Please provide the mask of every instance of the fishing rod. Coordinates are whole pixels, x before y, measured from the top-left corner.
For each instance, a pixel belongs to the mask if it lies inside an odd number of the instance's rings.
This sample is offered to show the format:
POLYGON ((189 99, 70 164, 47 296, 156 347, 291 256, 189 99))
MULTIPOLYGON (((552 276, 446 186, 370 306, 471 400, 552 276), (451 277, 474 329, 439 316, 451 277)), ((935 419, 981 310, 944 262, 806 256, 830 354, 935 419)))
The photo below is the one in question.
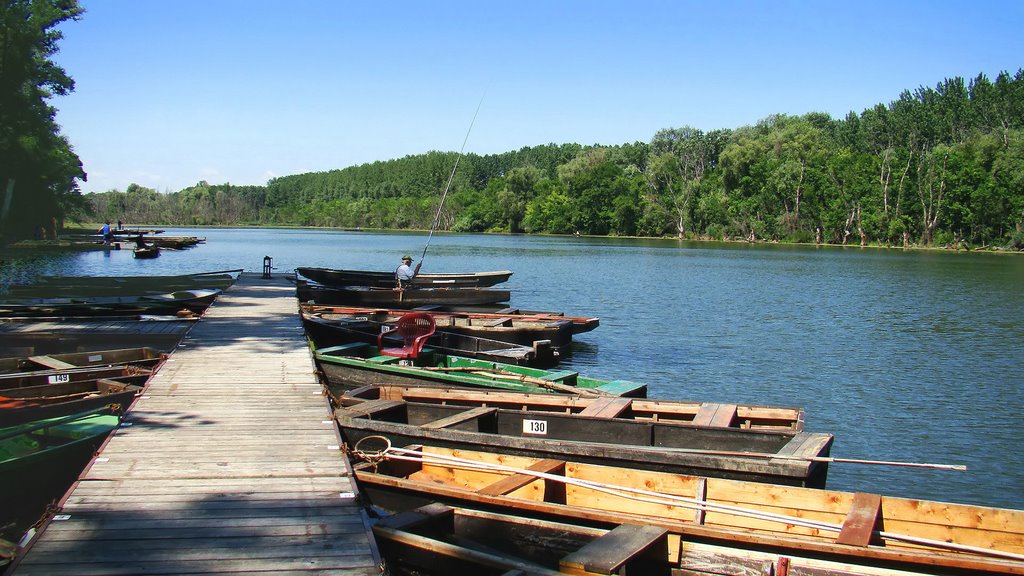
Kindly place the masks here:
POLYGON ((417 270, 421 266, 426 254, 434 231, 437 227, 446 196, 449 191, 469 137, 483 101, 486 91, 485 91, 479 102, 468 129, 462 145, 444 190, 426 243, 421 256, 420 261, 417 265, 417 270))

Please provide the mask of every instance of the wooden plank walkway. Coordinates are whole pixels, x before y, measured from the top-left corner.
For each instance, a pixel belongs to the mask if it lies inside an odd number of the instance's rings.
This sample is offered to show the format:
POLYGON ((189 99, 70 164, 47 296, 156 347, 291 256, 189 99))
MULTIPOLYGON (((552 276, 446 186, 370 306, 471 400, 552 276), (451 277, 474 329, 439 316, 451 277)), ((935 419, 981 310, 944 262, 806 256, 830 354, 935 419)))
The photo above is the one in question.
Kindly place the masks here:
POLYGON ((355 487, 340 447, 340 438, 317 378, 298 314, 293 285, 281 276, 268 281, 255 274, 246 274, 214 303, 157 373, 142 396, 63 502, 62 509, 13 568, 16 575, 274 573, 380 575, 379 558, 361 507, 353 497, 355 487))

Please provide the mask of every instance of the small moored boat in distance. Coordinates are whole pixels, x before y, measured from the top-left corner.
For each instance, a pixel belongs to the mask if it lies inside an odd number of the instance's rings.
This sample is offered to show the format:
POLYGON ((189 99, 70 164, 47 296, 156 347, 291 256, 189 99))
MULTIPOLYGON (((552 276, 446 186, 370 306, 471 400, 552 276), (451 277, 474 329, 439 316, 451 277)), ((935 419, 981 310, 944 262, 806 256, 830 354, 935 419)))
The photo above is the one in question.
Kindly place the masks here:
MULTIPOLYGON (((312 267, 299 267, 295 269, 299 275, 325 286, 335 287, 360 286, 392 288, 396 286, 395 272, 389 272, 322 268, 312 267)), ((411 283, 413 287, 489 287, 507 281, 514 272, 506 270, 494 271, 456 273, 419 273, 411 283)))
POLYGON ((139 247, 133 250, 133 256, 137 259, 150 259, 158 257, 160 254, 160 247, 153 245, 149 246, 139 247))

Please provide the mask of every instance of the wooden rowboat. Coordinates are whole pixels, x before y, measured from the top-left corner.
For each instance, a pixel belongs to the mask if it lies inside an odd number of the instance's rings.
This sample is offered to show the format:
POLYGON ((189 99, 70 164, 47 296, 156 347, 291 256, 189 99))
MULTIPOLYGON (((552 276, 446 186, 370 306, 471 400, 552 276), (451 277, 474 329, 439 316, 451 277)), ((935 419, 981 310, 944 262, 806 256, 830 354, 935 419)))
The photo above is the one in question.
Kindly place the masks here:
MULTIPOLYGON (((442 313, 428 312, 433 317, 437 331, 533 347, 535 342, 546 341, 560 354, 568 353, 572 342, 573 331, 572 322, 566 318, 540 320, 510 316, 490 318, 476 318, 455 313, 442 313)), ((308 328, 312 323, 320 328, 322 333, 329 332, 332 326, 350 324, 354 321, 359 321, 375 326, 379 333, 381 327, 394 325, 408 311, 365 308, 342 312, 338 310, 317 312, 303 309, 302 314, 308 328)))
MULTIPOLYGON (((497 308, 493 311, 483 311, 478 307, 430 305, 415 308, 415 310, 429 312, 435 319, 436 324, 440 327, 457 323, 483 324, 489 322, 505 324, 511 321, 514 325, 524 321, 546 323, 558 323, 568 320, 571 324, 572 335, 588 332, 598 327, 600 318, 596 317, 570 316, 558 312, 530 311, 513 308, 497 308), (455 320, 449 320, 447 316, 452 316, 455 320)), ((400 315, 408 312, 408 309, 333 305, 301 304, 302 311, 310 314, 345 315, 367 316, 375 318, 384 315, 400 315)))
MULTIPOLYGON (((582 464, 570 461, 515 457, 503 454, 428 447, 391 448, 385 453, 367 454, 374 460, 354 466, 361 491, 377 506, 392 510, 406 510, 436 501, 501 513, 607 528, 627 523, 663 528, 669 532, 668 558, 679 559, 683 573, 694 573, 693 544, 721 547, 737 558, 764 552, 791 559, 799 566, 805 559, 841 563, 838 571, 798 571, 802 574, 1024 574, 1024 511, 807 488, 774 485, 582 464)), ((727 574, 764 574, 734 560, 719 559, 719 565, 705 564, 700 573, 727 574)))
MULTIPOLYGON (((528 366, 547 367, 557 365, 561 353, 551 345, 550 341, 540 340, 527 345, 464 334, 447 330, 437 330, 428 338, 427 345, 444 353, 492 361, 528 366)), ((378 336, 383 329, 395 325, 375 322, 357 317, 328 319, 303 313, 303 321, 307 334, 315 343, 320 348, 358 342, 376 345, 378 336)))
MULTIPOLYGON (((311 267, 300 267, 295 269, 299 275, 325 286, 337 287, 348 286, 366 286, 392 288, 396 286, 395 272, 388 272, 321 268, 311 267)), ((422 273, 416 276, 412 284, 417 287, 489 287, 507 281, 514 272, 506 270, 459 273, 422 273)))
POLYGON ((138 247, 133 250, 133 256, 137 259, 151 259, 156 258, 160 255, 161 249, 159 246, 151 245, 138 247))
MULTIPOLYGON (((632 416, 630 406, 640 400, 612 396, 590 402, 586 408, 576 413, 560 413, 547 410, 511 409, 491 405, 482 391, 450 391, 449 397, 461 397, 460 405, 380 399, 367 399, 349 395, 338 398, 335 415, 347 443, 353 447, 370 438, 382 437, 399 446, 417 444, 457 449, 486 450, 508 455, 542 458, 568 458, 576 462, 798 486, 824 487, 828 468, 827 457, 833 441, 832 435, 788 430, 760 430, 675 423, 632 416)), ((513 404, 513 393, 497 393, 513 404)), ((529 404, 532 398, 522 398, 518 405, 529 404)))
POLYGON ((579 414, 662 423, 758 430, 776 432, 799 432, 805 429, 804 409, 792 407, 727 404, 681 400, 654 399, 639 397, 598 397, 567 394, 540 394, 488 389, 448 388, 432 386, 413 386, 384 385, 363 387, 346 391, 336 399, 338 405, 374 400, 399 401, 472 408, 487 407, 543 413, 579 414))
POLYGON ((24 521, 37 518, 53 495, 62 493, 87 464, 100 444, 120 424, 120 414, 107 406, 75 415, 36 421, 0 428, 0 509, 8 520, 22 515, 24 521))
MULTIPOLYGON (((101 367, 105 366, 120 367, 127 365, 154 368, 166 359, 168 355, 153 349, 144 347, 140 348, 119 349, 7 358, 0 358, 0 378, 39 375, 53 375, 61 371, 69 371, 74 374, 75 369, 101 367)), ((54 379, 52 383, 70 380, 54 379)))
POLYGON ((400 385, 500 389, 523 392, 569 393, 596 396, 617 396, 646 397, 646 385, 623 380, 608 381, 584 377, 573 371, 556 371, 481 360, 445 354, 427 348, 414 360, 380 355, 376 346, 362 342, 315 350, 315 358, 331 392, 336 395, 347 389, 370 385, 396 384, 400 385))
POLYGON ((5 391, 18 388, 88 381, 103 378, 119 379, 140 377, 147 378, 156 370, 153 366, 135 365, 129 363, 109 366, 100 366, 55 370, 42 370, 4 374, 0 374, 0 395, 5 395, 5 391))
POLYGON ((49 298, 59 297, 76 298, 95 296, 134 296, 154 294, 164 294, 175 291, 205 289, 225 289, 231 286, 237 279, 242 269, 229 270, 176 275, 131 276, 40 276, 32 284, 12 285, 7 290, 8 297, 49 298))
POLYGON ((512 295, 509 291, 477 288, 423 288, 401 289, 354 286, 342 287, 329 287, 301 282, 297 282, 297 298, 304 303, 382 306, 398 308, 411 308, 437 304, 468 305, 494 304, 508 301, 512 295))
POLYGON ((111 404, 118 404, 123 411, 130 405, 142 388, 149 376, 144 374, 115 380, 107 378, 60 384, 53 384, 0 390, 0 428, 44 419, 60 417, 83 412, 111 404))
POLYGON ((0 316, 102 316, 132 314, 174 314, 182 310, 201 312, 220 294, 221 290, 211 289, 177 291, 164 294, 153 294, 134 296, 102 296, 55 298, 33 298, 11 299, 0 302, 0 316))

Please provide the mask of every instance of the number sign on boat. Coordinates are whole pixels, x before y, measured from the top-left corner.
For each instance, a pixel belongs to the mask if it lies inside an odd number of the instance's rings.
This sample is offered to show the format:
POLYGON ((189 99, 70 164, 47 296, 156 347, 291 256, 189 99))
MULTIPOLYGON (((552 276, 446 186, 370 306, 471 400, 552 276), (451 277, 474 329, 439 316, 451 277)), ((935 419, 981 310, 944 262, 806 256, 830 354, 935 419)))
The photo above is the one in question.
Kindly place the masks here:
POLYGON ((541 420, 523 420, 523 434, 540 435, 547 435, 547 421, 541 420))

